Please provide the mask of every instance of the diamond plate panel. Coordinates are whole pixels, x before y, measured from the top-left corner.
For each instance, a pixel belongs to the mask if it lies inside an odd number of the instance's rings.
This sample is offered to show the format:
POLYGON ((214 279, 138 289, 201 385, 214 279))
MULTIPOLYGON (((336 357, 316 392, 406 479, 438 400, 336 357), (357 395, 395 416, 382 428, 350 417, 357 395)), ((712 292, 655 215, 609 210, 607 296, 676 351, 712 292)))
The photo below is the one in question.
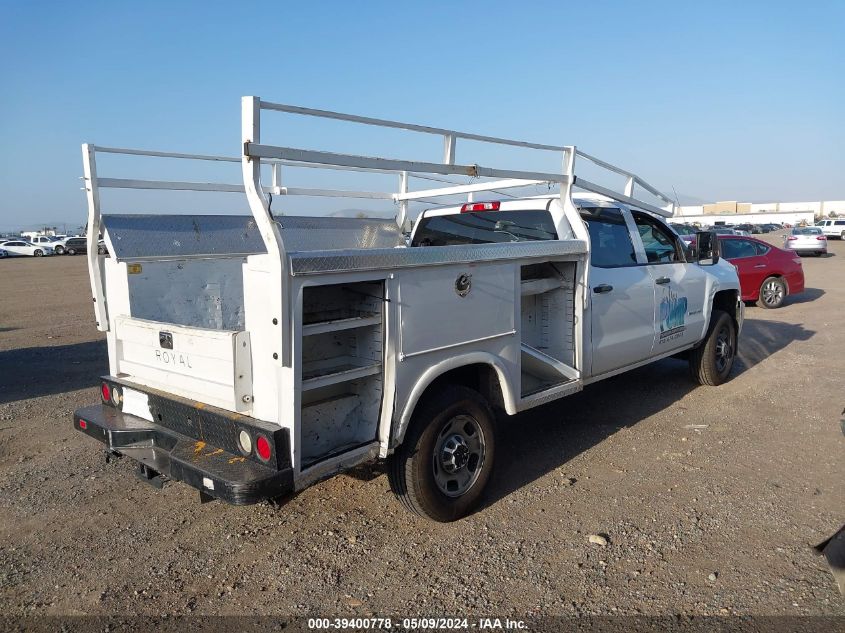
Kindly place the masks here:
POLYGON ((127 260, 209 256, 247 255, 267 252, 263 240, 252 216, 224 215, 127 215, 118 214, 102 216, 104 230, 108 235, 112 249, 111 255, 119 261, 127 260))
POLYGON ((548 241, 427 247, 325 251, 294 253, 290 254, 290 269, 293 275, 323 274, 336 272, 402 268, 419 266, 478 262, 531 257, 582 256, 587 252, 586 242, 581 240, 550 240, 548 241))
POLYGON ((391 220, 321 217, 281 216, 277 221, 282 234, 285 250, 289 253, 307 251, 323 251, 336 250, 393 248, 404 244, 404 238, 395 221, 391 220))

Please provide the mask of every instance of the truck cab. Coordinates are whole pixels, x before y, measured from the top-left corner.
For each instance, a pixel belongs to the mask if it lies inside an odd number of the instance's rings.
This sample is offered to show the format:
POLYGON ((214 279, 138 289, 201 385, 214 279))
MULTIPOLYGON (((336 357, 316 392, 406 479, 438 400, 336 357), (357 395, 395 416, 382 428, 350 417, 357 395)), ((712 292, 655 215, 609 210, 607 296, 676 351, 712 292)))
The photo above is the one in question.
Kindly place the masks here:
MULTIPOLYGON (((738 333, 742 326, 743 310, 735 282, 736 271, 730 263, 720 257, 705 264, 691 259, 695 251, 687 248, 674 230, 659 216, 601 196, 582 195, 572 197, 589 235, 590 247, 588 278, 589 287, 587 312, 590 316, 586 335, 584 381, 589 383, 688 349, 702 340, 706 333, 713 306, 729 314, 738 333)), ((516 200, 480 202, 424 211, 418 218, 410 237, 410 246, 421 246, 568 239, 572 234, 559 235, 553 213, 557 200, 555 196, 516 200)), ((736 351, 724 349, 723 353, 732 355, 736 351)))

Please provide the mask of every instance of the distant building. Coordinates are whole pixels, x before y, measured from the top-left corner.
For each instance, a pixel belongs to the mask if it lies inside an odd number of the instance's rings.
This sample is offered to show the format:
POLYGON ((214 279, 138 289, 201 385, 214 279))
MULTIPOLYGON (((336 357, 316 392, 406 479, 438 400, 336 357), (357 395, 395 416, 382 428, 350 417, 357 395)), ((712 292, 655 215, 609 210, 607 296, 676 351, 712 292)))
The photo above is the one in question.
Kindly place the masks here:
POLYGON ((724 221, 730 224, 757 223, 797 224, 803 222, 813 224, 816 217, 845 216, 845 200, 832 201, 750 203, 734 201, 722 201, 701 205, 693 205, 681 206, 675 216, 675 220, 706 225, 724 221))

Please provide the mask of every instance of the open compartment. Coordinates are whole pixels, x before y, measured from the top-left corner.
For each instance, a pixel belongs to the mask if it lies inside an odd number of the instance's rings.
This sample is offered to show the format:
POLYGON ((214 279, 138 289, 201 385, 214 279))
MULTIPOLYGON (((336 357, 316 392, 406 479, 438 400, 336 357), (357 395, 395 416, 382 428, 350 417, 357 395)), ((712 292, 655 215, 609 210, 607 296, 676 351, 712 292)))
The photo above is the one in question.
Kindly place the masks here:
POLYGON ((578 375, 575 369, 574 296, 575 262, 545 262, 521 267, 521 395, 525 397, 576 379, 578 375))
POLYGON ((302 353, 301 391, 302 395, 301 428, 302 464, 303 468, 376 439, 377 427, 383 391, 383 281, 306 287, 303 292, 302 323, 303 342, 302 353))

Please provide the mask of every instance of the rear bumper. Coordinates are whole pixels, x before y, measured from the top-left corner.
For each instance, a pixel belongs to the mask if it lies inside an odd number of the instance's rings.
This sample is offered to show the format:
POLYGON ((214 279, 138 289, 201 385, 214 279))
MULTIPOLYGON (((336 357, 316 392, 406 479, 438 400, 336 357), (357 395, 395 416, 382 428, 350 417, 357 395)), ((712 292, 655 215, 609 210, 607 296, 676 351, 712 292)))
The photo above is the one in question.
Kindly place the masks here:
POLYGON ((293 491, 293 479, 291 467, 278 469, 210 445, 205 442, 181 434, 173 430, 104 405, 96 405, 77 410, 74 415, 74 427, 81 432, 103 443, 108 450, 129 457, 151 470, 187 484, 210 496, 235 505, 244 505, 287 495, 293 491))

